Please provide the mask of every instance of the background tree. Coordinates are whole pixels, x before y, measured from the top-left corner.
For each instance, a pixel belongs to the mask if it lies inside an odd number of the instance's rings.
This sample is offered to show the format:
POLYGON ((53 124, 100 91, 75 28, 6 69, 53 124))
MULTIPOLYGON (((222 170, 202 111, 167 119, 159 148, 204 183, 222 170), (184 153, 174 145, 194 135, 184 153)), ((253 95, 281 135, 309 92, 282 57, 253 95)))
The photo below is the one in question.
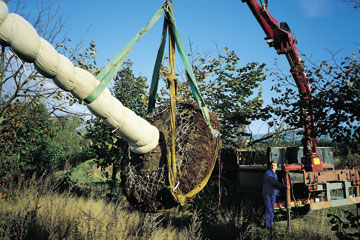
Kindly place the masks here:
MULTIPOLYGON (((74 121, 70 124, 73 119, 63 114, 68 113, 75 114, 67 107, 76 102, 74 98, 57 87, 51 80, 47 80, 37 72, 33 65, 22 61, 10 48, 1 46, 0 55, 0 131, 2 135, 0 150, 2 166, 18 166, 11 169, 18 170, 25 168, 41 169, 52 172, 64 163, 65 150, 67 153, 82 152, 77 135, 70 136, 66 131, 72 129, 76 132, 78 121, 74 121), (62 139, 58 132, 63 132, 62 136, 67 136, 75 143, 72 147, 64 145, 71 142, 62 139), (38 124, 43 124, 44 131, 48 131, 48 137, 44 132, 39 130, 38 124), (45 119, 53 124, 52 128, 44 123, 45 119), (39 140, 49 141, 47 145, 43 142, 39 140), (29 123, 30 120, 39 122, 29 123), (38 106, 42 107, 41 113, 38 106), (45 111, 49 111, 49 116, 45 111), (10 134, 5 137, 5 133, 10 134), (53 144, 52 148, 48 144, 53 144), (40 150, 42 147, 42 155, 40 150)), ((9 12, 16 12, 25 18, 35 27, 39 34, 55 46, 57 50, 71 59, 76 65, 94 73, 100 70, 96 66, 96 52, 94 42, 90 42, 90 46, 81 50, 79 46, 80 42, 74 45, 65 35, 65 22, 60 10, 60 2, 55 0, 47 1, 32 1, 23 0, 19 1, 7 1, 9 12), (66 47, 70 44, 74 47, 66 47)))
MULTIPOLYGON (((42 101, 48 104, 55 104, 54 98, 58 99, 61 97, 58 88, 45 82, 45 78, 38 73, 32 64, 26 63, 21 60, 7 47, 1 46, 0 59, 0 128, 5 115, 10 109, 12 104, 22 102, 28 103, 20 106, 25 109, 35 102, 42 101)), ((28 20, 33 25, 40 35, 53 44, 57 41, 65 41, 65 37, 61 35, 64 31, 64 19, 59 10, 60 3, 56 1, 43 1, 35 2, 26 1, 8 1, 9 12, 14 12, 19 14, 28 20)), ((58 107, 58 100, 54 106, 58 107)), ((22 110, 17 113, 21 114, 22 110)))
POLYGON ((6 116, 12 120, 4 126, 0 138, 1 159, 0 162, 0 179, 2 180, 16 176, 20 173, 26 173, 31 174, 36 171, 40 173, 46 171, 51 172, 57 169, 57 162, 65 153, 62 145, 53 139, 59 134, 59 129, 50 116, 45 106, 39 102, 35 102, 26 108, 23 108, 26 103, 20 103, 11 105, 11 109, 6 116), (17 111, 22 111, 22 117, 11 117, 18 115, 17 111))
MULTIPOLYGON (((55 85, 51 79, 47 79, 38 73, 33 64, 27 63, 18 58, 14 52, 8 47, 1 46, 0 59, 0 130, 6 113, 10 108, 11 104, 22 102, 28 103, 23 106, 24 110, 33 102, 42 101, 52 114, 70 113, 71 114, 79 114, 78 112, 70 110, 69 106, 78 101, 68 93, 65 93, 55 85)), ((92 40, 89 47, 85 48, 80 47, 85 43, 81 40, 75 44, 66 35, 66 23, 65 18, 61 12, 61 2, 56 0, 44 1, 33 1, 25 0, 11 1, 7 1, 9 12, 14 12, 22 16, 34 26, 40 36, 48 41, 61 53, 73 61, 74 65, 85 69, 93 73, 97 73, 100 69, 96 65, 96 55, 95 44, 92 40)), ((22 114, 20 110, 18 114, 22 114)))
MULTIPOLYGON (((318 65, 308 60, 307 76, 312 88, 312 99, 310 104, 314 105, 315 127, 316 136, 327 135, 337 142, 341 143, 345 143, 357 151, 359 150, 360 130, 360 114, 358 110, 360 106, 360 67, 358 55, 354 54, 343 59, 336 59, 336 55, 332 54, 332 59, 328 61, 322 61, 318 65)), ((300 105, 298 93, 295 87, 293 79, 281 73, 274 73, 279 83, 272 89, 280 93, 280 96, 273 99, 274 104, 280 106, 275 112, 285 123, 298 129, 302 128, 302 123, 299 117, 300 105)))
MULTIPOLYGON (((90 156, 95 158, 98 166, 104 169, 105 168, 112 165, 113 167, 111 179, 113 184, 116 182, 116 175, 119 170, 119 165, 123 155, 127 147, 127 143, 123 140, 102 122, 104 121, 94 117, 86 122, 86 137, 91 139, 91 145, 89 151, 90 156)), ((140 116, 145 116, 147 109, 147 96, 146 89, 148 86, 146 83, 146 78, 142 76, 135 76, 132 69, 132 62, 128 59, 122 66, 114 79, 113 86, 111 89, 112 94, 125 106, 129 108, 140 116)))
POLYGON ((51 118, 54 125, 58 130, 58 134, 54 137, 53 141, 59 144, 63 150, 62 157, 57 161, 56 165, 58 169, 62 169, 76 165, 88 159, 88 157, 86 154, 88 143, 82 136, 84 129, 84 119, 77 115, 68 115, 63 115, 54 117, 52 116, 51 118))
MULTIPOLYGON (((261 84, 266 78, 264 71, 265 64, 260 64, 256 62, 249 63, 244 66, 240 66, 239 58, 235 51, 230 51, 224 47, 224 51, 219 53, 215 58, 206 54, 201 54, 195 53, 191 54, 193 71, 198 82, 200 90, 206 102, 209 109, 218 115, 221 125, 222 140, 225 144, 240 145, 242 137, 250 135, 246 128, 252 121, 260 119, 265 120, 270 117, 269 106, 264 107, 263 104, 261 84)), ((181 77, 185 80, 178 83, 178 97, 180 101, 192 100, 192 95, 185 77, 181 77)), ((163 67, 161 76, 164 78, 168 72, 168 68, 163 67)), ((162 88, 162 96, 168 94, 166 90, 162 88)))

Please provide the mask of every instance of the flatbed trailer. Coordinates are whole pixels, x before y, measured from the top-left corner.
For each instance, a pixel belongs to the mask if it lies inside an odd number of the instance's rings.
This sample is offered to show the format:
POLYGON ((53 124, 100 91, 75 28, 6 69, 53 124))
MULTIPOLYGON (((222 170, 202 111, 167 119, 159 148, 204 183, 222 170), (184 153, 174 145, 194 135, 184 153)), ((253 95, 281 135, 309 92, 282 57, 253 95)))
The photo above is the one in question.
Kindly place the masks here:
MULTIPOLYGON (((358 216, 360 209, 360 183, 359 170, 355 168, 335 170, 334 165, 333 150, 329 147, 318 147, 318 152, 323 161, 324 170, 320 172, 306 171, 302 162, 302 147, 269 147, 266 154, 256 153, 252 151, 243 151, 227 149, 225 153, 221 155, 220 168, 215 171, 212 177, 214 181, 221 179, 220 183, 224 189, 232 187, 239 195, 252 194, 262 199, 261 193, 264 173, 268 169, 267 167, 271 161, 277 162, 279 169, 277 172, 279 181, 283 183, 285 187, 280 193, 276 200, 275 207, 275 212, 285 212, 287 217, 288 227, 290 227, 291 212, 301 215, 305 215, 311 211, 334 207, 352 205, 356 205, 358 216), (247 159, 255 156, 256 162, 253 159, 247 159), (266 164, 255 164, 258 162, 266 164), (289 169, 289 164, 293 169, 289 169), (253 163, 251 166, 247 163, 253 163)), ((229 193, 234 191, 228 190, 229 193)))

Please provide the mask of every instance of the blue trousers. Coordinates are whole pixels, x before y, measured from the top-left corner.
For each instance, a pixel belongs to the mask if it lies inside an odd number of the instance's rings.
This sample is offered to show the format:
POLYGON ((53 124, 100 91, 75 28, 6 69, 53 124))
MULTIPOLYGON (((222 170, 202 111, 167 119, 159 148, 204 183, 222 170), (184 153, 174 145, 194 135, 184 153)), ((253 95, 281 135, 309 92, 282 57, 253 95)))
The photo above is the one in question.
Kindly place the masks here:
POLYGON ((274 209, 276 198, 276 194, 271 194, 267 195, 263 195, 265 206, 265 225, 267 228, 271 228, 273 224, 274 209))

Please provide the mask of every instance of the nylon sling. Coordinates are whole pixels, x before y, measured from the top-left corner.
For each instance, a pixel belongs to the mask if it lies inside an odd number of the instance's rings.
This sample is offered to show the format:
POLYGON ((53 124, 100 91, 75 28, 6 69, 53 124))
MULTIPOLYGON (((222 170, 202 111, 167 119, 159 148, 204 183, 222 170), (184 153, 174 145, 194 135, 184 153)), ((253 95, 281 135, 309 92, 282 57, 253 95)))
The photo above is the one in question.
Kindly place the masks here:
POLYGON ((99 96, 109 83, 115 76, 124 61, 134 46, 151 28, 165 12, 167 13, 164 20, 162 36, 153 72, 150 93, 148 108, 148 112, 152 112, 155 106, 158 83, 161 64, 164 53, 167 31, 169 28, 169 49, 171 73, 168 77, 170 90, 171 114, 171 126, 172 132, 171 141, 171 145, 168 151, 168 161, 170 190, 176 201, 183 205, 188 197, 192 197, 204 188, 210 177, 215 164, 215 158, 212 162, 211 170, 199 185, 189 192, 184 194, 179 190, 177 190, 178 183, 176 181, 177 172, 175 154, 175 116, 176 94, 177 89, 176 84, 176 76, 174 71, 175 53, 175 45, 187 72, 190 88, 206 122, 214 136, 218 139, 215 152, 216 157, 219 149, 220 136, 216 130, 212 128, 208 110, 197 86, 195 77, 186 54, 181 40, 175 24, 171 6, 164 4, 155 14, 151 19, 128 43, 110 62, 96 77, 101 82, 97 87, 84 101, 89 104, 94 101, 99 96))
POLYGON ((160 18, 164 14, 164 9, 162 6, 155 14, 151 19, 121 50, 104 68, 96 77, 100 82, 100 83, 96 88, 84 101, 88 104, 94 101, 102 92, 114 77, 119 70, 122 64, 134 46, 153 26, 160 18))
POLYGON ((206 121, 213 134, 217 133, 211 127, 209 114, 196 83, 195 77, 194 75, 175 25, 175 21, 172 14, 172 5, 168 5, 165 8, 165 15, 163 32, 156 62, 155 64, 153 77, 151 90, 152 92, 149 99, 149 113, 154 108, 156 95, 158 78, 162 59, 164 51, 165 42, 167 33, 166 28, 167 26, 169 29, 169 52, 170 74, 168 75, 168 79, 170 95, 170 101, 171 109, 170 107, 171 129, 171 146, 167 149, 168 159, 168 166, 169 188, 175 200, 183 206, 187 198, 190 198, 202 190, 205 186, 210 178, 212 172, 216 162, 216 157, 218 153, 220 144, 220 137, 218 133, 216 137, 217 141, 214 157, 210 170, 203 180, 193 189, 186 193, 182 193, 180 189, 178 189, 179 183, 177 180, 177 171, 175 153, 176 118, 175 117, 176 95, 177 90, 176 81, 176 76, 174 71, 175 57, 175 44, 182 59, 182 61, 191 79, 190 84, 192 91, 206 121))

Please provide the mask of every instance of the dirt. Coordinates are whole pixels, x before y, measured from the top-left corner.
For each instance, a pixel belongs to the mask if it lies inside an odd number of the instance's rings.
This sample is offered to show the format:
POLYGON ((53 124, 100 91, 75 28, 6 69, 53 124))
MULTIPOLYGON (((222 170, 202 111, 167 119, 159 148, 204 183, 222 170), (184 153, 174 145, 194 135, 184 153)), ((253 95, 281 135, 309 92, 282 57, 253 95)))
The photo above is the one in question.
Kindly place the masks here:
MULTIPOLYGON (((152 124, 158 128, 160 132, 160 140, 158 145, 153 151, 142 155, 130 153, 128 157, 122 161, 121 177, 123 192, 130 204, 139 210, 145 212, 157 212, 172 208, 178 205, 170 192, 169 186, 167 160, 167 150, 170 146, 171 138, 169 109, 168 109, 148 119, 152 124)), ((200 110, 194 103, 187 102, 185 103, 178 103, 178 111, 176 115, 176 132, 178 141, 176 147, 176 158, 178 169, 177 179, 181 192, 186 193, 190 191, 200 184, 201 182, 211 170, 211 166, 216 159, 216 139, 212 134, 203 117, 200 110)), ((210 112, 211 123, 214 129, 219 130, 220 125, 215 114, 210 112)))

